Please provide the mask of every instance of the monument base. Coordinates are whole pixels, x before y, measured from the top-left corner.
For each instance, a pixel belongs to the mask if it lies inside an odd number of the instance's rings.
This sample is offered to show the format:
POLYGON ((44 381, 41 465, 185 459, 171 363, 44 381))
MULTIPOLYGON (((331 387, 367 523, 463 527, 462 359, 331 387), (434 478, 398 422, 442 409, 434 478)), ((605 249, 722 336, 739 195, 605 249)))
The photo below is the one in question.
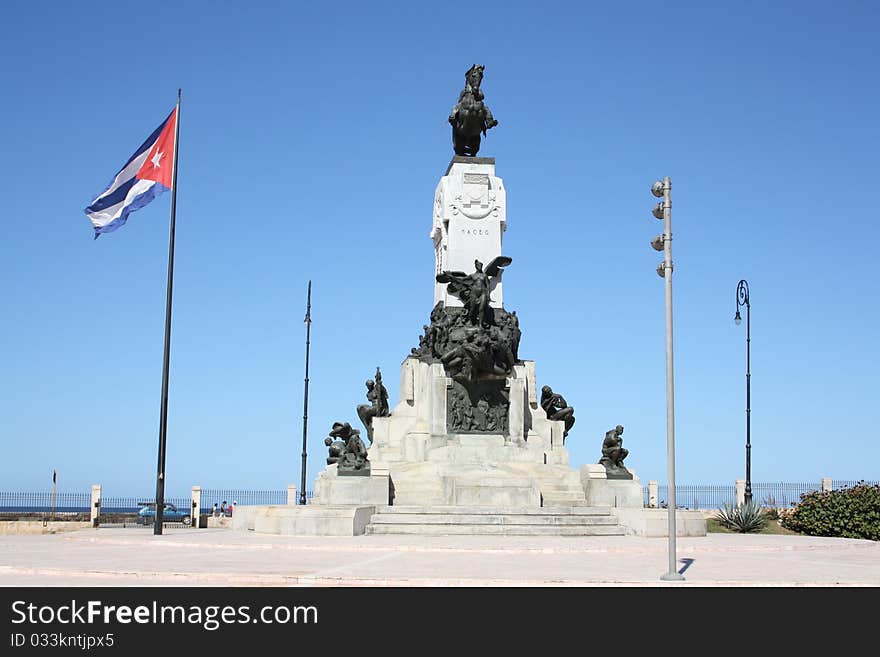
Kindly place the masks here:
MULTIPOLYGON (((633 509, 619 509, 615 510, 619 521, 627 530, 627 534, 648 537, 669 537, 668 510, 647 508, 633 509)), ((707 535, 707 523, 702 511, 678 509, 675 516, 677 537, 702 537, 707 535)))
POLYGON ((296 506, 275 506, 249 507, 255 510, 253 517, 253 532, 263 534, 310 536, 352 536, 363 535, 371 517, 375 514, 376 506, 299 505, 296 506))
MULTIPOLYGON (((610 478, 603 464, 589 464, 576 469, 569 465, 569 455, 563 444, 564 422, 549 420, 539 402, 533 361, 517 361, 508 376, 494 379, 498 391, 508 401, 504 432, 475 431, 462 434, 451 429, 448 399, 455 394, 454 380, 447 376, 443 364, 429 358, 409 357, 401 365, 400 399, 389 416, 372 418, 373 441, 367 451, 372 473, 367 477, 347 477, 338 475, 336 464, 328 465, 315 481, 315 494, 309 505, 285 511, 260 512, 254 517, 254 531, 311 535, 360 535, 371 522, 370 516, 378 511, 376 533, 444 533, 498 533, 500 523, 506 533, 528 531, 566 535, 596 531, 615 534, 663 535, 662 511, 644 509, 642 485, 632 469, 628 480, 610 478), (600 527, 576 528, 572 524, 584 524, 586 510, 596 510, 608 517, 600 527), (401 508, 430 509, 404 517, 393 510, 401 508), (546 525, 539 530, 529 527, 538 517, 546 525), (516 510, 499 514, 498 509, 516 510)), ((678 531, 682 535, 705 535, 705 520, 684 513, 678 531)))
POLYGON ((312 505, 377 505, 384 506, 392 503, 390 488, 390 479, 386 468, 372 466, 370 476, 340 476, 335 463, 327 467, 316 480, 314 496, 310 503, 312 505))
POLYGON ((628 474, 629 479, 621 479, 609 478, 605 467, 600 464, 587 464, 580 467, 580 476, 586 499, 588 503, 594 506, 609 506, 617 508, 642 508, 644 504, 642 486, 634 471, 630 470, 628 474))

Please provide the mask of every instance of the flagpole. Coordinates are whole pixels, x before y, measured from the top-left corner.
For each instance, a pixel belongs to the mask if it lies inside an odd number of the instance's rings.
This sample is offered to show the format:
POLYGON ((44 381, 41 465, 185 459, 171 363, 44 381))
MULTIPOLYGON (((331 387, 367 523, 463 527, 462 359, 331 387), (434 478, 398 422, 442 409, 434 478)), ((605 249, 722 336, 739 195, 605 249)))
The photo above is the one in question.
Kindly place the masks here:
POLYGON ((181 89, 178 89, 178 100, 175 117, 175 132, 172 177, 172 193, 170 227, 167 283, 165 328, 159 439, 154 530, 154 535, 162 535, 163 525, 167 423, 170 345, 172 306, 174 253, 175 240, 178 151, 181 96, 181 89))

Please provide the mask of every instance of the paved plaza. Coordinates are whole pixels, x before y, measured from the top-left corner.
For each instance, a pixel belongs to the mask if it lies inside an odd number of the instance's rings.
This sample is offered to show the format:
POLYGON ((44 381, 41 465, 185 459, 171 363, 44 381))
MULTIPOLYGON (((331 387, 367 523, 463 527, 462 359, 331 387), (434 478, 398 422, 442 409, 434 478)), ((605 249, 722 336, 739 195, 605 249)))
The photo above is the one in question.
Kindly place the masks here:
POLYGON ((0 586, 295 586, 299 587, 462 586, 675 586, 679 587, 798 586, 880 586, 880 543, 864 540, 783 535, 719 534, 677 539, 677 568, 687 578, 682 582, 663 582, 659 577, 668 571, 668 539, 627 536, 579 537, 485 536, 410 536, 304 537, 265 535, 225 529, 168 528, 162 536, 154 536, 150 529, 132 527, 88 529, 54 534, 0 536, 0 586))

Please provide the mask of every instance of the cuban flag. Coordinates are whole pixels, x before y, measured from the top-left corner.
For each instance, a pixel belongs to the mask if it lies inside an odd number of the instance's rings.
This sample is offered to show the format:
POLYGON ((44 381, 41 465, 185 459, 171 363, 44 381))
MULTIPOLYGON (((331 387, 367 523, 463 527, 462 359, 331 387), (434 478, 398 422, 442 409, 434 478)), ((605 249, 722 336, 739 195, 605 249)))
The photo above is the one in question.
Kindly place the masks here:
POLYGON ((124 165, 104 191, 98 195, 84 211, 94 225, 95 239, 102 234, 116 230, 125 224, 130 213, 145 206, 160 194, 171 189, 173 169, 175 138, 178 108, 177 106, 167 118, 144 142, 124 165))

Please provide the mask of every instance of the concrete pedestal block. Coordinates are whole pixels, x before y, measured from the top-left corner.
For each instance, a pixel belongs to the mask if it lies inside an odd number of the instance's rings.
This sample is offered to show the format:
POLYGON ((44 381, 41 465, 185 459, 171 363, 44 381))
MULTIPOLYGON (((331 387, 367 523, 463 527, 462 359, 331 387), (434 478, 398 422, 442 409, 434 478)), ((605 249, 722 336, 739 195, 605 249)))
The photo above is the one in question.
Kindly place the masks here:
POLYGON ((297 506, 269 506, 259 507, 255 515, 254 528, 255 533, 306 536, 350 536, 363 535, 372 516, 376 510, 376 506, 299 505, 297 506))
POLYGON ((215 517, 213 516, 208 516, 206 524, 208 528, 220 528, 229 529, 234 527, 233 517, 223 516, 215 517))
POLYGON ((509 401, 510 401, 508 422, 509 428, 509 436, 508 441, 517 444, 521 444, 524 440, 525 436, 526 400, 526 379, 514 377, 507 380, 507 384, 509 391, 509 401))
MULTIPOLYGON (((644 508, 636 509, 618 508, 613 510, 616 514, 620 524, 626 528, 628 534, 649 537, 668 537, 669 533, 667 509, 658 509, 644 508)), ((701 511, 685 510, 676 510, 676 536, 687 537, 697 537, 706 536, 707 532, 706 521, 701 511)))
MULTIPOLYGON (((456 156, 436 187, 431 235, 435 251, 435 272, 447 270, 473 272, 475 258, 486 264, 502 253, 502 236, 506 228, 506 195, 502 179, 496 176, 494 158, 465 158, 456 156)), ((447 307, 462 307, 459 297, 449 293, 446 285, 435 281, 434 302, 443 301, 447 307)), ((501 308, 503 303, 501 276, 492 281, 490 304, 492 308, 501 308)))
POLYGON ((389 493, 390 480, 386 469, 386 474, 379 474, 373 473, 370 477, 354 476, 339 476, 333 469, 332 474, 327 471, 316 482, 315 495, 311 502, 311 506, 326 505, 388 505, 390 501, 389 493))
POLYGON ((97 484, 91 487, 90 521, 93 527, 97 527, 99 522, 101 502, 101 484, 97 484))
POLYGON ((257 513, 264 506, 240 506, 236 505, 232 518, 232 528, 235 530, 254 530, 254 521, 257 513))
POLYGON ((519 508, 535 508, 540 506, 540 491, 534 487, 531 480, 527 478, 520 479, 499 477, 482 479, 455 479, 452 505, 459 506, 473 506, 519 508))
POLYGON ((641 484, 633 472, 633 480, 607 479, 604 465, 594 464, 586 464, 581 466, 580 471, 581 482, 587 503, 591 506, 606 506, 641 509, 643 505, 643 496, 641 484))
POLYGON ((643 495, 641 485, 638 481, 628 480, 591 480, 590 484, 584 489, 586 501, 591 506, 605 506, 629 508, 643 508, 643 495))

